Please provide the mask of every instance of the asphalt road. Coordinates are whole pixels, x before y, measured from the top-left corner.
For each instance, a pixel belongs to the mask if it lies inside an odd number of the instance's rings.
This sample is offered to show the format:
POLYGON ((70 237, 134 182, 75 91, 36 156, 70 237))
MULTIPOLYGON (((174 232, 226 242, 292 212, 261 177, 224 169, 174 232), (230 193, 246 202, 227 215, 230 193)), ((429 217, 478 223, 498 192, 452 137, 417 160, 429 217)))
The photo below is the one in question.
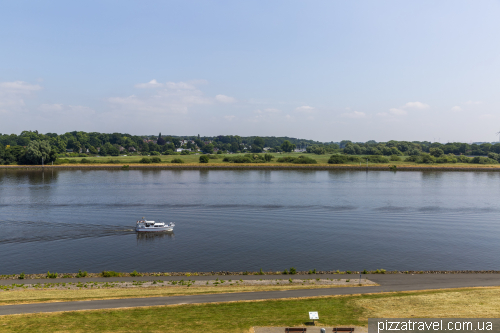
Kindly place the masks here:
MULTIPOLYGON (((500 286, 500 274, 418 274, 414 275, 400 274, 389 274, 385 275, 373 274, 368 274, 362 276, 381 285, 380 286, 313 289, 237 293, 202 295, 117 299, 86 301, 45 303, 10 305, 0 306, 0 315, 5 315, 29 313, 103 309, 183 304, 223 302, 251 300, 281 299, 288 298, 323 296, 402 291, 451 288, 489 286, 500 286)), ((122 278, 103 278, 77 279, 81 281, 119 281, 142 280, 178 280, 182 279, 201 280, 215 279, 214 275, 201 277, 168 277, 154 278, 150 277, 122 278)), ((360 275, 295 275, 294 278, 313 278, 317 277, 326 278, 344 278, 357 279, 360 275)), ((75 282, 75 279, 58 279, 54 280, 33 280, 34 283, 43 282, 75 282)), ((224 276, 223 279, 256 279, 257 276, 224 276)), ((285 278, 291 276, 258 276, 258 278, 267 279, 285 278)), ((4 280, 0 284, 10 284, 18 281, 4 280)), ((26 280, 22 283, 31 283, 32 281, 26 280)))

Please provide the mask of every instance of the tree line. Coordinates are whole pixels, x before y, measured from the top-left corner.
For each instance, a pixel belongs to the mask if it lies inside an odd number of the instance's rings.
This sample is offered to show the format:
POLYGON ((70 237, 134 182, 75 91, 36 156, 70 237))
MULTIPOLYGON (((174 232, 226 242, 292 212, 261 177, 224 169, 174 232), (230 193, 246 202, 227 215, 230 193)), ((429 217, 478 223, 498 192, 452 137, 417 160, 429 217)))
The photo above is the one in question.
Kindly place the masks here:
POLYGON ((75 131, 62 134, 50 133, 43 134, 36 131, 24 131, 19 134, 0 134, 0 164, 33 164, 50 163, 63 156, 80 156, 99 155, 103 156, 134 155, 172 155, 179 154, 178 150, 182 150, 182 154, 188 154, 194 152, 200 152, 209 154, 218 153, 254 153, 291 152, 297 149, 308 153, 315 154, 395 156, 411 156, 410 160, 424 159, 429 161, 440 159, 440 161, 462 155, 487 156, 492 160, 500 160, 500 143, 494 143, 470 144, 457 142, 443 144, 435 142, 421 141, 398 141, 378 142, 371 140, 363 143, 346 140, 338 142, 321 142, 310 140, 286 137, 260 137, 256 136, 242 137, 237 135, 203 136, 197 135, 191 136, 153 135, 134 135, 119 133, 106 133, 75 131))

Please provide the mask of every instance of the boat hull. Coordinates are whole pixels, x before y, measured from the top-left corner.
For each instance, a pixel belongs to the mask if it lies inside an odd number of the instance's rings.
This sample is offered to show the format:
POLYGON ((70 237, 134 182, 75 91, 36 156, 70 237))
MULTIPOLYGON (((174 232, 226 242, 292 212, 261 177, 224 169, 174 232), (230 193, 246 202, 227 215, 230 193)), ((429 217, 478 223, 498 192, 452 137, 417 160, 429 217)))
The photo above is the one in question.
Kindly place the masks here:
POLYGON ((136 231, 139 232, 169 232, 173 231, 173 227, 156 227, 154 228, 136 228, 136 231))

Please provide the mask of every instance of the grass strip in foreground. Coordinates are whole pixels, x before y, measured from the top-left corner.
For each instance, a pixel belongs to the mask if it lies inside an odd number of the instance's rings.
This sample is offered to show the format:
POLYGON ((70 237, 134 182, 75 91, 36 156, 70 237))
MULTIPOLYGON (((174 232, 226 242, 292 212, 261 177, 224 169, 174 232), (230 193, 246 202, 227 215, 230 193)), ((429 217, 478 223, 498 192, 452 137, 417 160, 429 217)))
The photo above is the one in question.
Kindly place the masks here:
POLYGON ((109 299, 147 297, 177 296, 228 293, 269 291, 280 290, 292 290, 305 289, 355 287, 355 286, 315 285, 299 285, 277 286, 264 285, 262 286, 230 286, 184 287, 157 287, 135 288, 117 288, 89 289, 91 288, 65 290, 57 289, 41 289, 13 290, 0 292, 0 305, 37 303, 98 300, 109 299))
POLYGON ((316 298, 191 305, 109 310, 68 312, 63 313, 4 316, 0 317, 0 332, 43 332, 50 331, 93 332, 192 332, 225 333, 248 332, 252 326, 303 326, 307 321, 307 311, 319 311, 321 325, 353 325, 366 326, 368 317, 404 317, 411 313, 414 317, 500 317, 500 288, 469 288, 416 292, 392 293, 350 296, 322 297, 316 298))

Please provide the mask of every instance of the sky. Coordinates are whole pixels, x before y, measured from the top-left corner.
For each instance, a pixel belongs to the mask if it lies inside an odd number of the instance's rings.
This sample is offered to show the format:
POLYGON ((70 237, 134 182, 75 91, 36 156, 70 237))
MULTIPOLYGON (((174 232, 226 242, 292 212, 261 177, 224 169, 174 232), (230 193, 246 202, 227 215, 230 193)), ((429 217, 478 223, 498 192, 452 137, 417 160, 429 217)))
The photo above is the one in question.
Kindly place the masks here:
POLYGON ((359 141, 376 140, 490 142, 499 140, 500 116, 500 0, 463 1, 459 0, 428 0, 270 1, 189 1, 126 1, 29 1, 17 0, 0 2, 0 133, 19 133, 24 130, 61 133, 72 131, 141 134, 197 135, 284 136, 317 140, 325 142, 345 140, 359 141))

